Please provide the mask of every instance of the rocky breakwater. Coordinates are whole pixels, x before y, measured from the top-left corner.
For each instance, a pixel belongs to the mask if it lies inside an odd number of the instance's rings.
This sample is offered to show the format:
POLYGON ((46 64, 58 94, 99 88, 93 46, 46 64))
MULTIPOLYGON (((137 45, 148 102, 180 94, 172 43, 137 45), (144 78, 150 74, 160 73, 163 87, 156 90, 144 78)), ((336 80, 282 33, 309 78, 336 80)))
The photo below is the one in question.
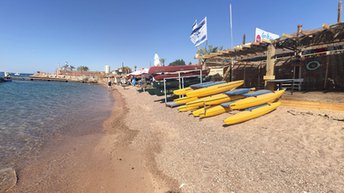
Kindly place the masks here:
POLYGON ((68 81, 73 82, 92 83, 105 83, 106 81, 105 73, 103 72, 94 72, 74 71, 59 71, 55 74, 56 73, 46 73, 40 72, 36 73, 31 77, 33 78, 45 80, 68 81))

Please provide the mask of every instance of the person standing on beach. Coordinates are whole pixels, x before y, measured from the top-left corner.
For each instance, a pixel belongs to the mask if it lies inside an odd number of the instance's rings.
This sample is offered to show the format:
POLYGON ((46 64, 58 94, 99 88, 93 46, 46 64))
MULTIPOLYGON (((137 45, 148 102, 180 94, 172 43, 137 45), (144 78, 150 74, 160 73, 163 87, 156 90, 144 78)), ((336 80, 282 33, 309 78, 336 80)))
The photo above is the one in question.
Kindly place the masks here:
POLYGON ((108 80, 108 88, 112 88, 112 83, 110 77, 108 80))
POLYGON ((136 84, 136 78, 137 77, 133 76, 132 81, 132 85, 135 86, 136 84))

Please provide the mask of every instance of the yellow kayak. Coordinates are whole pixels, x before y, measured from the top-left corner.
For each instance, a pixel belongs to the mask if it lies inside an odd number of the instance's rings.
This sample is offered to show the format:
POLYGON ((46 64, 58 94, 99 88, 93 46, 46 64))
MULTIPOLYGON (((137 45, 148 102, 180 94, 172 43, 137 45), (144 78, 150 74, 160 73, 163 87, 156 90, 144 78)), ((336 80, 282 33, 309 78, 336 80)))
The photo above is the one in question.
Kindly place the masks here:
POLYGON ((194 106, 201 107, 205 105, 216 105, 220 104, 234 100, 241 99, 245 97, 241 95, 230 96, 226 94, 216 94, 218 95, 214 95, 203 98, 186 103, 186 105, 190 106, 194 106))
POLYGON ((198 89, 196 90, 192 90, 188 92, 186 92, 186 95, 189 97, 202 97, 216 94, 231 90, 232 89, 236 88, 242 85, 245 82, 242 80, 238 81, 235 81, 221 84, 212 86, 205 88, 198 89))
POLYGON ((191 106, 192 107, 185 105, 178 107, 178 110, 181 112, 185 112, 197 109, 199 107, 195 107, 191 106))
POLYGON ((225 83, 225 81, 221 81, 215 82, 209 81, 211 82, 207 82, 196 84, 194 84, 189 87, 181 89, 174 90, 173 93, 176 95, 185 95, 186 93, 187 92, 195 89, 204 88, 212 86, 221 84, 225 83))
POLYGON ((259 117, 268 113, 274 110, 279 106, 281 105, 281 102, 278 101, 278 102, 273 103, 260 107, 250 110, 245 110, 247 111, 240 112, 232 116, 227 118, 224 120, 224 124, 229 125, 239 123, 253 119, 259 117))
POLYGON ((220 105, 215 106, 210 108, 202 108, 192 112, 194 116, 200 116, 198 117, 203 118, 219 115, 226 112, 230 111, 230 107, 224 107, 220 105))
POLYGON ((183 98, 174 99, 174 102, 177 104, 185 104, 189 102, 194 101, 198 99, 197 97, 181 97, 183 98))
POLYGON ((186 93, 187 92, 193 90, 191 87, 186 87, 186 88, 175 90, 174 89, 173 94, 178 95, 185 95, 186 93))
POLYGON ((272 93, 260 95, 254 97, 250 97, 240 100, 237 101, 230 104, 230 108, 233 110, 238 109, 243 109, 256 106, 270 102, 272 102, 279 98, 284 94, 285 90, 280 90, 272 93))
POLYGON ((286 90, 281 90, 279 91, 275 91, 274 93, 270 93, 256 96, 254 97, 250 97, 233 102, 229 104, 224 104, 218 105, 208 109, 204 110, 204 108, 193 112, 194 117, 195 116, 199 116, 200 118, 204 118, 219 115, 226 112, 231 111, 229 110, 243 109, 260 105, 271 102, 273 102, 277 99, 282 96, 285 91, 286 90))

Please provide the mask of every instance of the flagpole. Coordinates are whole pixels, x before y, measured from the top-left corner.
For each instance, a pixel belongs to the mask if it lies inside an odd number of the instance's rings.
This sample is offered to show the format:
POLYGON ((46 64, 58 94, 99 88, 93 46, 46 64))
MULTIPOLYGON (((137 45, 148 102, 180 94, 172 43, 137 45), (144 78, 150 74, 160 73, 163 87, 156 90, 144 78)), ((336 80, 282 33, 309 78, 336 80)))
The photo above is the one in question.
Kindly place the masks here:
POLYGON ((233 47, 233 30, 232 15, 232 5, 230 0, 229 13, 230 11, 230 39, 231 37, 230 45, 232 49, 233 47))
POLYGON ((207 23, 207 17, 205 17, 206 25, 207 36, 206 34, 207 38, 206 43, 206 50, 208 46, 208 29, 207 25, 208 21, 207 23))

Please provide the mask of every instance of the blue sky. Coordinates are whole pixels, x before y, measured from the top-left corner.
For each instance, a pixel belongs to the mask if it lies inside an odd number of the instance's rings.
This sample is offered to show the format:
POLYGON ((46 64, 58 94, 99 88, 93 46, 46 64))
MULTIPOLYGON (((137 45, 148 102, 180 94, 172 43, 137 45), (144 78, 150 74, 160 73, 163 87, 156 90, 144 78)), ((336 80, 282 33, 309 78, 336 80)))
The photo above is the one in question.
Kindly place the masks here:
MULTIPOLYGON (((201 21, 206 15, 208 20, 208 40, 209 44, 226 48, 230 47, 229 22, 229 0, 98 0, 0 0, 0 71, 23 72, 32 72, 39 71, 53 72, 59 65, 63 65, 65 61, 74 66, 86 65, 92 70, 104 70, 104 65, 109 65, 113 68, 120 67, 122 62, 129 67, 149 67, 155 52, 165 59, 167 64, 177 59, 183 59, 187 62, 197 62, 193 59, 196 49, 189 40, 192 25, 195 19, 201 21)), ((324 23, 332 24, 336 22, 338 0, 266 0, 262 1, 250 0, 232 0, 233 15, 234 45, 241 43, 243 33, 247 34, 247 41, 252 41, 254 37, 254 28, 258 27, 278 34, 295 32, 297 24, 303 24, 304 29, 318 28, 324 23)))

